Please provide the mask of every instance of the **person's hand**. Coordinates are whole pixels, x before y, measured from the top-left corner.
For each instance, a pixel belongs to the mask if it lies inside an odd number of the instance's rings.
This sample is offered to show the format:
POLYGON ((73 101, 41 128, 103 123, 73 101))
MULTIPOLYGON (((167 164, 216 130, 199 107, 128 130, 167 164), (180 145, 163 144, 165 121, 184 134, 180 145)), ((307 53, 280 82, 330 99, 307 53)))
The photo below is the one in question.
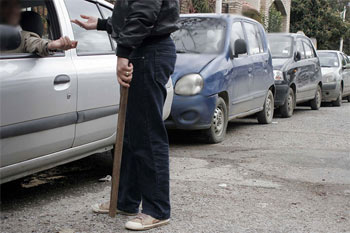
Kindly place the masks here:
POLYGON ((77 19, 71 20, 71 22, 76 24, 81 27, 87 30, 95 30, 97 29, 98 19, 94 17, 91 16, 81 15, 80 14, 81 18, 88 20, 84 22, 77 19))
POLYGON ((67 50, 76 48, 78 43, 77 41, 71 41, 69 37, 65 36, 67 37, 61 37, 60 39, 53 41, 49 42, 48 47, 48 49, 53 51, 56 50, 67 50))
POLYGON ((130 63, 129 65, 129 60, 125 58, 118 57, 117 64, 117 75, 119 84, 123 86, 129 88, 130 86, 130 82, 132 81, 133 65, 130 63))

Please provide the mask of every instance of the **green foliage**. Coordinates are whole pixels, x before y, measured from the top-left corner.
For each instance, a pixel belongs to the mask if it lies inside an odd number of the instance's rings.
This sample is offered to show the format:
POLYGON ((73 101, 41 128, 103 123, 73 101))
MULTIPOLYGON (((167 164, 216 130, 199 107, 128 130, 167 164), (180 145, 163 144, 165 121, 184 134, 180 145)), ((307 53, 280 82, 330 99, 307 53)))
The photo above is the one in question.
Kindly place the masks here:
POLYGON ((340 40, 342 36, 344 37, 345 47, 345 52, 350 54, 350 47, 348 44, 350 36, 350 23, 344 23, 340 17, 340 13, 339 8, 334 7, 335 2, 328 0, 292 0, 291 21, 291 32, 303 31, 307 36, 316 38, 318 43, 318 49, 328 49, 339 50, 340 40))
POLYGON ((199 13, 210 13, 214 12, 215 5, 215 1, 211 0, 192 0, 193 11, 199 13))
POLYGON ((277 10, 277 9, 275 5, 276 4, 272 4, 272 5, 269 11, 268 32, 281 32, 282 28, 282 23, 283 17, 281 12, 277 10))
POLYGON ((250 8, 243 8, 242 14, 243 16, 251 18, 261 23, 263 22, 262 16, 261 15, 257 10, 250 8))

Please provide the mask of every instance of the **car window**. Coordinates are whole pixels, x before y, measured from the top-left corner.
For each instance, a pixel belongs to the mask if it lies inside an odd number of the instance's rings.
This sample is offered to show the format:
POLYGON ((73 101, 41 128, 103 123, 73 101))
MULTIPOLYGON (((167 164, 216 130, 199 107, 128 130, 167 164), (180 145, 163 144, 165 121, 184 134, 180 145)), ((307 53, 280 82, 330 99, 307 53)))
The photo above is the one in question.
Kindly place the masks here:
POLYGON ((347 63, 345 58, 341 53, 341 62, 342 66, 346 66, 347 63))
POLYGON ((259 45, 260 51, 260 53, 263 53, 264 51, 263 41, 262 37, 261 32, 259 29, 258 25, 255 25, 255 26, 257 33, 257 37, 259 45))
POLYGON ((213 54, 217 54, 223 51, 223 46, 224 48, 227 27, 225 21, 221 19, 212 18, 192 17, 182 17, 179 22, 180 29, 173 33, 172 37, 176 45, 177 53, 213 54))
MULTIPOLYGON (((100 54, 104 54, 113 53, 113 50, 110 39, 107 32, 94 30, 86 30, 72 23, 73 32, 75 37, 74 39, 78 41, 77 54, 79 55, 100 54)), ((80 15, 87 15, 92 16, 98 18, 102 17, 98 8, 96 4, 88 1, 82 0, 65 0, 70 19, 80 19, 80 15)))
POLYGON ((347 64, 350 64, 350 60, 348 56, 344 54, 343 55, 345 59, 347 64))
POLYGON ((246 31, 248 43, 249 45, 249 52, 251 55, 256 54, 258 54, 262 52, 260 42, 261 44, 261 40, 259 43, 259 33, 256 28, 254 24, 250 23, 244 23, 246 31))
MULTIPOLYGON (((26 24, 27 29, 25 30, 39 34, 42 32, 41 38, 45 40, 54 40, 59 39, 62 35, 60 29, 59 23, 52 0, 42 1, 22 0, 20 7, 22 12, 34 12, 40 15, 41 20, 39 22, 43 24, 41 25, 26 24), (40 28, 44 29, 41 32, 40 28)), ((9 51, 1 51, 0 56, 2 58, 14 58, 33 57, 33 56, 37 57, 37 55, 28 53, 24 48, 20 47, 18 49, 9 51)), ((58 51, 53 55, 58 56, 64 56, 64 53, 62 51, 58 51)), ((22 30, 24 27, 22 24, 22 30)))
POLYGON ((276 35, 270 34, 269 36, 268 34, 269 45, 270 43, 270 48, 272 55, 273 58, 288 58, 292 57, 293 53, 293 38, 289 36, 280 35, 276 35))
POLYGON ((302 42, 299 38, 296 42, 296 51, 300 53, 301 55, 301 60, 306 58, 304 47, 302 42))
POLYGON ((232 25, 231 38, 230 38, 232 46, 233 45, 234 47, 234 45, 236 41, 236 40, 241 39, 245 40, 244 33, 243 29, 242 24, 241 22, 234 22, 232 25))
POLYGON ((313 48, 310 43, 309 41, 304 40, 303 42, 305 50, 306 59, 317 57, 316 56, 314 52, 313 48))
POLYGON ((320 63, 321 67, 339 67, 339 61, 338 54, 334 52, 320 52, 318 55, 320 59, 320 63))

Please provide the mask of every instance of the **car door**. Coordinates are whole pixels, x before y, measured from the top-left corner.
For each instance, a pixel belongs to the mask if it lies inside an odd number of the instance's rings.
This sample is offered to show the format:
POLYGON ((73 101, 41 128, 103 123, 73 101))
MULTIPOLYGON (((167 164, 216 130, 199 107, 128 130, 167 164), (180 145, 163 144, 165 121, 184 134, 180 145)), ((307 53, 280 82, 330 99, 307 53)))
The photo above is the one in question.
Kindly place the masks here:
MULTIPOLYGON (((2 53, 0 57, 0 98, 1 102, 0 107, 0 150, 1 168, 27 161, 71 148, 73 144, 75 129, 75 125, 77 118, 76 108, 77 102, 77 82, 76 71, 71 61, 71 51, 65 52, 57 52, 53 55, 48 57, 39 57, 35 55, 27 54, 8 54, 2 53)), ((67 29, 60 12, 56 12, 56 8, 52 1, 34 1, 23 10, 40 10, 42 14, 45 29, 44 37, 49 37, 54 36, 51 39, 59 38, 67 29), (47 23, 50 19, 50 25, 47 23)), ((7 174, 2 172, 1 175, 4 180, 7 174)), ((23 170, 25 166, 19 167, 23 170)))
POLYGON ((269 87, 268 87, 267 83, 270 83, 271 77, 269 77, 271 70, 269 74, 268 68, 269 56, 267 47, 265 45, 265 41, 262 40, 263 36, 261 31, 256 23, 252 22, 244 22, 244 26, 247 37, 247 39, 249 46, 249 55, 253 62, 252 70, 251 74, 253 79, 251 88, 250 92, 251 92, 252 103, 251 110, 255 109, 262 108, 265 102, 266 95, 269 87))
POLYGON ((308 66, 309 64, 307 60, 306 61, 306 56, 304 46, 301 38, 297 38, 295 44, 295 51, 300 53, 300 60, 298 61, 294 61, 288 69, 288 72, 294 72, 295 70, 295 75, 290 75, 293 79, 293 76, 295 80, 290 80, 290 83, 295 83, 296 87, 296 101, 298 102, 303 100, 307 98, 308 96, 308 92, 307 94, 308 89, 309 75, 309 70, 308 66))
POLYGON ((318 83, 321 81, 320 68, 319 60, 316 54, 312 44, 309 40, 305 39, 303 39, 303 43, 305 51, 306 59, 305 58, 307 69, 308 75, 308 79, 306 83, 305 92, 307 100, 308 99, 314 99, 317 88, 318 83))
MULTIPOLYGON (((116 63, 117 59, 113 42, 107 32, 93 30, 88 32, 74 24, 69 24, 72 36, 79 41, 77 49, 72 55, 72 61, 77 71, 78 81, 78 97, 77 101, 78 123, 76 126, 76 133, 73 147, 75 147, 111 137, 115 134, 116 130, 118 106, 119 102, 119 86, 116 76, 116 63)), ((102 18, 100 6, 95 2, 83 0, 65 0, 68 20, 80 18, 81 14, 93 16, 98 18, 102 18)), ((108 9, 104 9, 105 14, 108 9)))
MULTIPOLYGON (((245 55, 235 56, 232 60, 231 72, 229 72, 229 85, 231 105, 230 110, 230 116, 235 116, 239 115, 248 111, 252 108, 251 103, 251 90, 253 79, 252 77, 253 63, 250 59, 247 54, 245 55)), ((234 48, 235 41, 239 39, 247 40, 244 34, 242 23, 239 21, 235 21, 232 25, 230 39, 231 47, 234 48)))
POLYGON ((342 77, 344 85, 343 89, 343 93, 346 95, 350 94, 350 59, 346 56, 344 54, 340 54, 342 63, 341 61, 343 67, 341 68, 342 70, 342 77))

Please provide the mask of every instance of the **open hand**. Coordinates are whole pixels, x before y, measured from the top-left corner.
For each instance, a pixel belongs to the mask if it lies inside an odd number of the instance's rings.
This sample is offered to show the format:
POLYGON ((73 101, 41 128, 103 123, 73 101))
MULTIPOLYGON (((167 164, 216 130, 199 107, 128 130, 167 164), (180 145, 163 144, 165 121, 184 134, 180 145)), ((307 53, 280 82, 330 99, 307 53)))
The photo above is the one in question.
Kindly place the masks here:
POLYGON ((117 75, 119 84, 123 86, 129 88, 130 86, 130 82, 132 81, 133 65, 130 63, 129 65, 129 60, 125 58, 118 57, 117 66, 117 75))
POLYGON ((81 18, 88 20, 84 22, 77 19, 71 20, 71 22, 76 24, 81 27, 87 30, 96 30, 97 28, 98 19, 94 17, 91 16, 81 15, 80 14, 81 18))
POLYGON ((67 50, 76 48, 78 43, 77 41, 71 41, 69 37, 65 36, 67 37, 61 37, 60 39, 53 41, 49 42, 48 47, 49 50, 67 50))

